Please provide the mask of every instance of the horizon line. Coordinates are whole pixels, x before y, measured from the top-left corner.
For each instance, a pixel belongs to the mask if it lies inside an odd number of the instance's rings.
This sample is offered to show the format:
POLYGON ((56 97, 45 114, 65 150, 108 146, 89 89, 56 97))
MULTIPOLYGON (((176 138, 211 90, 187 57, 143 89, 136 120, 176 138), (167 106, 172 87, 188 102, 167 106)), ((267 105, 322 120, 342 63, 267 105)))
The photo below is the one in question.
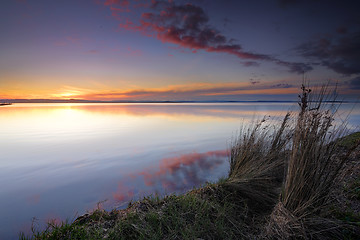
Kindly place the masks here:
MULTIPOLYGON (((0 99, 1 102, 14 103, 227 103, 256 102, 289 102, 293 103, 299 101, 293 100, 94 100, 74 99, 0 99)), ((336 100, 334 101, 325 101, 328 102, 343 102, 345 103, 350 102, 354 101, 342 101, 336 100)))

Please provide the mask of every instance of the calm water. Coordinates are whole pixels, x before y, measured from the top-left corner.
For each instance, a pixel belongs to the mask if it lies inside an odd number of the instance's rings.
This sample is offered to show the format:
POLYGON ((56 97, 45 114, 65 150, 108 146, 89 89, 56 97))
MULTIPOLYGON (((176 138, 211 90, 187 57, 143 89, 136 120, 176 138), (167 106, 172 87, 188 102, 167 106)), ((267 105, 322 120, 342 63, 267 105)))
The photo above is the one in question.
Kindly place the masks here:
MULTIPOLYGON (((232 138, 241 125, 245 125, 265 115, 280 116, 290 109, 296 109, 295 104, 273 103, 235 103, 233 104, 18 104, 0 107, 0 239, 8 239, 17 238, 19 231, 28 231, 33 217, 37 218, 40 226, 49 219, 70 220, 96 207, 98 202, 106 200, 102 205, 106 209, 125 207, 128 201, 153 193, 160 194, 185 191, 208 181, 213 181, 227 174, 228 168, 227 149, 232 138)), ((360 110, 356 106, 350 116, 350 128, 360 124, 360 110)), ((354 104, 344 104, 343 108, 346 113, 354 104)))

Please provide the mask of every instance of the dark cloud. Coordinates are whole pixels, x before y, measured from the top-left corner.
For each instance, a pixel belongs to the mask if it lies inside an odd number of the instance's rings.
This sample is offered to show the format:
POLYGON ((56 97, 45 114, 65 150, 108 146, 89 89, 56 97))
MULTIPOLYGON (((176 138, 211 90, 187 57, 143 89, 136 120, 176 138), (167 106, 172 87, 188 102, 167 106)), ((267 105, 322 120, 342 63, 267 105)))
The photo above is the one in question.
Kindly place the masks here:
POLYGON ((209 24, 209 17, 201 7, 189 3, 180 5, 176 4, 175 1, 153 1, 149 8, 145 8, 146 12, 142 13, 138 25, 128 19, 119 25, 119 27, 129 30, 139 31, 146 35, 155 37, 163 42, 175 44, 183 48, 189 49, 194 53, 200 50, 211 52, 231 54, 243 60, 248 60, 242 65, 247 66, 256 66, 259 64, 255 61, 269 61, 288 68, 290 72, 298 73, 302 74, 305 71, 313 69, 305 63, 292 63, 279 60, 270 55, 251 52, 244 50, 240 44, 236 44, 233 39, 229 39, 216 29, 209 24))
POLYGON ((280 65, 288 67, 289 71, 295 73, 302 74, 306 72, 311 71, 313 69, 309 64, 301 63, 295 63, 287 62, 279 60, 276 60, 276 62, 279 66, 280 65))
POLYGON ((284 8, 295 5, 294 6, 305 3, 306 4, 308 4, 314 2, 318 2, 322 0, 278 0, 278 5, 279 3, 280 7, 284 8))
POLYGON ((271 88, 292 88, 296 86, 290 84, 284 83, 281 83, 273 85, 272 84, 271 88))
POLYGON ((251 79, 250 78, 250 83, 253 85, 260 83, 260 81, 259 80, 251 79))
POLYGON ((335 72, 348 75, 353 74, 360 74, 360 32, 357 32, 338 39, 336 39, 333 37, 326 37, 322 38, 303 44, 297 48, 301 55, 319 61, 321 65, 325 66, 330 69, 334 70, 335 72))
POLYGON ((337 28, 336 31, 336 32, 341 34, 345 34, 349 31, 348 30, 346 27, 342 26, 341 26, 337 28))
POLYGON ((354 77, 351 81, 350 79, 350 87, 353 89, 360 89, 360 76, 359 76, 355 78, 354 77))
POLYGON ((241 64, 247 67, 252 66, 257 66, 255 67, 259 66, 259 63, 252 61, 248 61, 244 62, 241 62, 241 64))
POLYGON ((300 0, 278 0, 279 5, 282 7, 287 7, 287 6, 296 4, 302 1, 300 0))
POLYGON ((228 23, 232 22, 226 17, 223 19, 223 27, 227 27, 228 23))

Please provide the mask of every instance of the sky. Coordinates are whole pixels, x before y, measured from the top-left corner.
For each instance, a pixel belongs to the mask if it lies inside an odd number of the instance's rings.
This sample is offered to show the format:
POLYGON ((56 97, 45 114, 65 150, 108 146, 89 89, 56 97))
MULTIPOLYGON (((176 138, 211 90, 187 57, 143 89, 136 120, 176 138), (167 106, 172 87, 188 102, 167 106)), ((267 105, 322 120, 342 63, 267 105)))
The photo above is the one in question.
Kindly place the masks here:
POLYGON ((38 0, 7 0, 2 2, 0 10, 0 99, 75 99, 98 100, 177 101, 295 100, 304 78, 312 85, 330 84, 337 87, 340 98, 346 100, 357 100, 360 95, 360 17, 355 1, 309 0, 259 0, 253 1, 231 0, 64 0, 60 1, 38 0))

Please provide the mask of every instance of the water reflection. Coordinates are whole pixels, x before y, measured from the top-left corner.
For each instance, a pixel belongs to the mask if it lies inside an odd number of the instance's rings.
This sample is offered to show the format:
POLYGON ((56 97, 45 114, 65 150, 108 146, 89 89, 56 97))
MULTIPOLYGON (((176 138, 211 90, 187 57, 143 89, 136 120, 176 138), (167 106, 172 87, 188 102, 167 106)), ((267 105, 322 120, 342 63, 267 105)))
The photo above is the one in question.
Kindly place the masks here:
MULTIPOLYGON (((0 239, 11 239, 16 238, 18 231, 29 229, 32 217, 36 217, 43 221, 49 218, 72 219, 77 213, 81 214, 95 207, 99 201, 108 199, 104 207, 125 206, 128 201, 152 193, 160 194, 185 191, 208 181, 212 181, 227 173, 228 167, 226 152, 229 142, 239 127, 265 115, 281 116, 295 105, 280 103, 267 104, 259 103, 240 104, 17 104, 0 108, 0 146, 1 150, 0 165, 0 214, 2 218, 0 226, 0 239)), ((359 109, 355 108, 350 117, 350 125, 358 125, 360 121, 359 109)))
POLYGON ((96 103, 82 104, 69 103, 65 104, 25 104, 19 103, 15 106, 0 109, 5 118, 5 115, 17 115, 24 114, 36 116, 42 115, 48 118, 59 116, 63 118, 76 118, 80 111, 84 112, 93 113, 92 115, 114 115, 139 116, 160 116, 169 117, 190 116, 203 116, 226 118, 230 118, 239 117, 239 113, 241 112, 241 116, 253 116, 255 110, 257 115, 262 114, 269 114, 270 111, 273 114, 278 114, 288 110, 282 106, 289 108, 294 104, 284 103, 274 103, 270 104, 256 103, 241 103, 205 104, 180 104, 176 103, 168 104, 148 104, 144 103, 138 104, 123 104, 119 103, 109 104, 100 104, 96 103))
POLYGON ((117 191, 113 195, 114 200, 121 205, 139 196, 154 193, 160 194, 177 192, 178 193, 202 184, 208 181, 214 181, 223 176, 227 172, 228 166, 228 150, 218 150, 216 151, 210 151, 203 153, 190 153, 163 159, 159 162, 159 166, 155 166, 149 167, 135 174, 132 174, 118 183, 117 191), (140 193, 139 189, 143 189, 140 193))

